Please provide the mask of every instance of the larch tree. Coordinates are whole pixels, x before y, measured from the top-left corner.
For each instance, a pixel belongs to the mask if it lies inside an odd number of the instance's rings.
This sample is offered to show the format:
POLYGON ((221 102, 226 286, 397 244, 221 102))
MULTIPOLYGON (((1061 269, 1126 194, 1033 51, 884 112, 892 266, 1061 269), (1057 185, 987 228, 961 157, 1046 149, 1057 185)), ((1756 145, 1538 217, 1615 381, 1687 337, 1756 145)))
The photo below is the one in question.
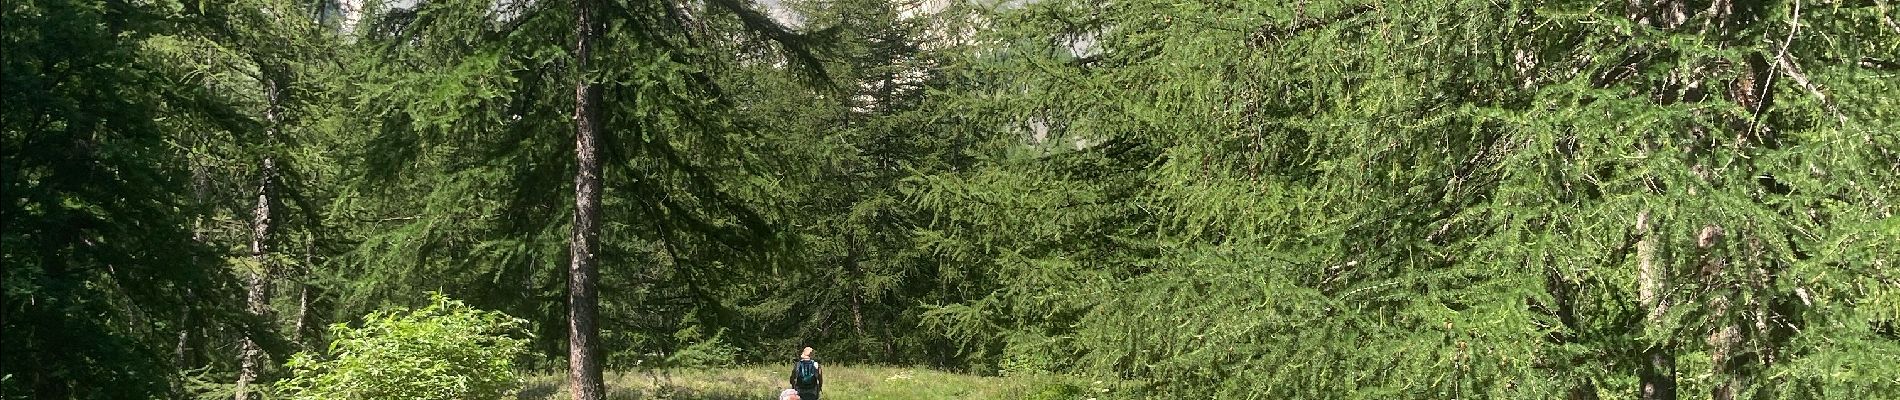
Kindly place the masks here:
POLYGON ((0 192, 1 398, 259 398, 292 347, 326 358, 315 324, 435 300, 431 290, 532 321, 530 369, 562 368, 574 399, 604 398, 603 370, 782 360, 796 343, 817 344, 831 360, 916 364, 1000 376, 1066 374, 1112 382, 1119 395, 1188 398, 1866 399, 1900 396, 1900 135, 1900 20, 1887 0, 1637 0, 1601 3, 1531 0, 1086 1, 800 0, 148 1, 9 1, 0 15, 0 192))
POLYGON ((600 163, 600 89, 590 81, 590 60, 600 24, 598 6, 594 0, 576 0, 574 5, 575 25, 575 45, 573 51, 575 78, 574 143, 576 166, 574 181, 575 205, 569 249, 571 260, 567 274, 568 341, 569 389, 574 400, 599 400, 605 396, 600 360, 598 314, 598 266, 595 258, 600 246, 602 171, 600 163))
POLYGON ((263 114, 250 112, 257 89, 224 92, 221 85, 258 81, 243 77, 242 52, 230 50, 258 43, 240 37, 247 34, 273 36, 275 26, 233 24, 227 9, 169 2, 121 3, 52 1, 8 4, 6 11, 6 186, 7 378, 0 392, 36 398, 125 398, 194 396, 193 373, 221 375, 232 371, 211 360, 237 360, 228 343, 245 340, 256 351, 282 352, 286 346, 272 321, 247 315, 243 286, 225 269, 231 256, 249 253, 223 250, 241 239, 211 234, 226 210, 246 208, 225 206, 255 192, 224 189, 203 161, 218 156, 238 158, 265 153, 266 146, 253 146, 268 128, 263 114))
POLYGON ((987 167, 919 179, 917 204, 939 218, 924 232, 930 251, 986 269, 975 296, 932 312, 939 325, 977 352, 1000 352, 972 366, 1085 372, 1149 382, 1153 392, 1195 397, 1602 397, 1849 398, 1892 391, 1892 374, 1871 368, 1895 355, 1889 312, 1895 141, 1885 133, 1896 121, 1877 90, 1891 90, 1894 31, 1875 5, 1503 2, 1100 3, 1056 1, 1014 4, 972 14, 987 25, 961 67, 993 80, 948 94, 969 100, 945 112, 981 117, 1002 150, 987 167))
POLYGON ((916 329, 921 310, 914 306, 938 286, 924 270, 933 264, 913 247, 911 231, 916 215, 902 194, 900 180, 916 174, 970 165, 963 149, 965 136, 957 135, 954 124, 935 122, 927 112, 931 92, 948 87, 927 32, 936 21, 919 3, 841 0, 784 2, 781 10, 807 26, 822 27, 827 71, 836 86, 815 88, 799 84, 800 73, 774 65, 765 57, 728 72, 734 98, 746 110, 745 121, 773 134, 759 138, 760 152, 777 155, 766 162, 783 193, 759 202, 772 204, 796 241, 796 262, 756 281, 731 281, 736 287, 757 286, 733 300, 743 314, 728 339, 764 345, 752 359, 779 359, 805 343, 823 348, 827 359, 848 362, 924 363, 955 350, 930 344, 940 342, 934 334, 916 329))
MULTIPOLYGON (((205 60, 189 72, 207 77, 200 84, 225 91, 232 101, 256 111, 249 119, 258 123, 251 132, 236 132, 226 137, 208 137, 188 142, 209 159, 224 157, 244 161, 225 161, 230 194, 243 199, 228 206, 233 224, 242 226, 242 261, 234 261, 245 287, 242 303, 253 319, 268 323, 271 329, 237 334, 237 370, 233 390, 235 398, 246 399, 258 397, 257 385, 268 380, 266 373, 286 355, 279 351, 267 353, 259 341, 287 339, 308 344, 306 328, 312 320, 310 273, 315 257, 315 235, 322 230, 322 211, 315 201, 327 188, 317 186, 304 167, 324 162, 320 157, 311 157, 307 147, 313 137, 325 133, 316 123, 324 120, 325 89, 322 75, 335 71, 324 65, 333 55, 327 51, 338 37, 322 21, 327 1, 314 2, 263 0, 185 5, 210 30, 204 40, 179 42, 176 57, 205 60), (295 292, 288 299, 292 320, 283 322, 278 312, 278 282, 294 283, 295 292), (293 256, 290 250, 301 250, 303 257, 293 256)), ((215 179, 200 175, 195 182, 215 179)), ((194 174, 210 173, 199 167, 194 174)))
MULTIPOLYGON (((356 123, 370 131, 359 159, 364 172, 354 195, 340 196, 339 209, 370 222, 348 262, 368 273, 346 302, 410 301, 403 288, 425 285, 518 315, 548 316, 564 309, 563 326, 571 386, 576 399, 603 397, 600 371, 609 354, 600 342, 601 327, 634 323, 632 314, 601 320, 602 265, 627 265, 615 280, 657 275, 662 264, 684 269, 715 260, 681 260, 681 249, 709 243, 735 259, 762 252, 776 234, 771 224, 734 193, 748 184, 747 155, 731 102, 713 76, 737 54, 720 53, 717 43, 753 34, 787 51, 782 59, 814 76, 822 73, 803 39, 744 2, 447 2, 385 7, 372 12, 361 29, 361 67, 355 73, 356 123), (558 254, 569 260, 563 269, 543 269, 558 254), (555 206, 570 192, 573 207, 555 206), (545 307, 553 299, 565 299, 566 307, 545 307), (565 140, 552 140, 554 131, 569 132, 565 140), (572 182, 572 192, 559 189, 558 181, 572 182), (559 290, 548 279, 566 283, 559 290)), ((646 290, 637 285, 614 284, 614 290, 646 290)), ((709 295, 694 284, 692 297, 709 295)))

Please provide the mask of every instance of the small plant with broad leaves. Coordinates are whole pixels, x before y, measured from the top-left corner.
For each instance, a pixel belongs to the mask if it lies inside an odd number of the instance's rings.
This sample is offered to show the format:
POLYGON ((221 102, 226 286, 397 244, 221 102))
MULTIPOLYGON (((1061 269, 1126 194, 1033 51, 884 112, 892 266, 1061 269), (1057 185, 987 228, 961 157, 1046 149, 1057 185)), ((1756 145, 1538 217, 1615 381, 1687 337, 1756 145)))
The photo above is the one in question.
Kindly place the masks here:
POLYGON ((326 354, 298 353, 287 363, 294 375, 280 384, 279 388, 290 399, 496 399, 512 397, 521 384, 513 363, 525 351, 529 338, 524 321, 499 312, 476 309, 440 294, 433 294, 431 305, 418 309, 398 308, 375 312, 365 317, 360 329, 337 323, 330 328, 333 339, 326 354))

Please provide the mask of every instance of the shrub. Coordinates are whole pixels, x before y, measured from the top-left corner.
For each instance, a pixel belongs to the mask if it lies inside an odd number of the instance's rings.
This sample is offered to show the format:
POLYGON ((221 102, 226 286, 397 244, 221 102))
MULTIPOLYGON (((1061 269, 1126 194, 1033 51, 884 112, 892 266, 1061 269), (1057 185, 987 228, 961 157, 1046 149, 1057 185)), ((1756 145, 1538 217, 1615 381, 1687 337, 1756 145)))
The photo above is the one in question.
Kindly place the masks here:
POLYGON ((350 400, 391 399, 498 399, 511 397, 520 385, 512 362, 525 352, 528 336, 524 321, 499 312, 478 310, 439 294, 432 294, 432 304, 420 309, 411 310, 400 308, 375 312, 365 317, 361 328, 352 328, 344 324, 332 324, 328 358, 307 352, 296 354, 287 364, 295 375, 278 386, 289 399, 339 399, 350 400))

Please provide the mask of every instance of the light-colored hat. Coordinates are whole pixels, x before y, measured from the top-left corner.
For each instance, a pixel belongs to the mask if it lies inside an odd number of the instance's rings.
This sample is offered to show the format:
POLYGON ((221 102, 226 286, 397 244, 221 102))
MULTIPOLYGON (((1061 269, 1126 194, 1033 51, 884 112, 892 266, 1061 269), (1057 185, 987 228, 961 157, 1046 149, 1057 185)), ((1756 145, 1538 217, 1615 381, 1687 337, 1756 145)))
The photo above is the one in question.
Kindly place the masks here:
POLYGON ((797 391, 794 389, 785 389, 779 393, 778 400, 787 400, 798 395, 797 391))

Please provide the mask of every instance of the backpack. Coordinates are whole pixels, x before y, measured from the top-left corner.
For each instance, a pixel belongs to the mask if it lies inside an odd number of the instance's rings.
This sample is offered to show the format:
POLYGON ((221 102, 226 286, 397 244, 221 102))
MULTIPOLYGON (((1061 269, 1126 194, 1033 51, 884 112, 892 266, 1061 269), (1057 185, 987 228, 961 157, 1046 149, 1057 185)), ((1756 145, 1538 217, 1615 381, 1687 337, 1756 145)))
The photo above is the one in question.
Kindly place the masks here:
POLYGON ((794 387, 801 389, 815 389, 820 379, 820 374, 817 363, 813 360, 806 359, 797 361, 792 374, 794 387))

